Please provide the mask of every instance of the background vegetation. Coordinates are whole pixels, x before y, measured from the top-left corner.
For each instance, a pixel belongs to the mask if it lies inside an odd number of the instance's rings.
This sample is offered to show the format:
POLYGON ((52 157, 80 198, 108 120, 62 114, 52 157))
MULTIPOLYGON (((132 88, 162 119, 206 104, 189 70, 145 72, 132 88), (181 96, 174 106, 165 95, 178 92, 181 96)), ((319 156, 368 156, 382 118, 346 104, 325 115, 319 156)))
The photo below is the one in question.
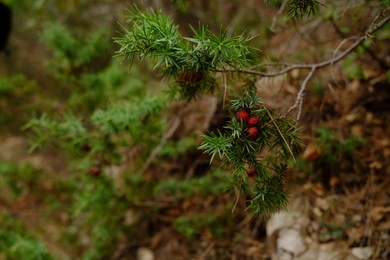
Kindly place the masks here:
MULTIPOLYGON (((347 49, 370 29, 389 17, 389 11, 379 13, 389 7, 389 1, 152 1, 126 2, 113 0, 89 1, 42 1, 6 0, 13 11, 13 31, 7 48, 0 57, 0 259, 154 259, 269 259, 273 256, 282 257, 285 250, 295 257, 311 259, 322 254, 340 259, 351 257, 358 259, 385 259, 389 257, 389 148, 389 59, 390 23, 385 23, 352 50, 347 49), (221 159, 216 148, 211 146, 213 134, 230 137, 245 128, 235 119, 238 108, 252 109, 247 99, 233 98, 237 94, 261 97, 254 113, 267 123, 259 142, 263 148, 276 140, 284 156, 275 158, 275 153, 262 150, 261 158, 268 158, 266 166, 276 172, 285 172, 283 187, 288 193, 288 211, 277 215, 252 215, 250 193, 239 193, 238 188, 262 183, 246 175, 249 161, 261 169, 256 158, 232 152, 221 159), (161 23, 174 41, 181 37, 211 50, 223 42, 230 52, 198 54, 183 40, 171 49, 194 53, 190 60, 178 52, 173 55, 136 45, 140 35, 123 41, 123 36, 130 32, 128 11, 135 2, 140 11, 131 19, 142 22, 141 15, 152 7, 168 17, 177 28, 161 23), (289 225, 299 228, 299 235, 293 237, 306 241, 301 252, 283 246, 283 232, 289 225), (292 158, 281 137, 272 140, 281 131, 295 135, 295 125, 301 129, 299 136, 304 150, 296 149, 292 158), (128 57, 138 53, 130 63, 117 53, 128 43, 136 49, 121 53, 128 57), (347 50, 345 57, 326 66, 308 66, 333 59, 347 50), (232 157, 238 175, 230 167, 232 157), (275 224, 283 216, 282 227, 275 224), (192 92, 194 80, 198 88, 192 92), (202 78, 191 71, 201 72, 202 78)), ((235 148, 246 143, 228 140, 235 148)))

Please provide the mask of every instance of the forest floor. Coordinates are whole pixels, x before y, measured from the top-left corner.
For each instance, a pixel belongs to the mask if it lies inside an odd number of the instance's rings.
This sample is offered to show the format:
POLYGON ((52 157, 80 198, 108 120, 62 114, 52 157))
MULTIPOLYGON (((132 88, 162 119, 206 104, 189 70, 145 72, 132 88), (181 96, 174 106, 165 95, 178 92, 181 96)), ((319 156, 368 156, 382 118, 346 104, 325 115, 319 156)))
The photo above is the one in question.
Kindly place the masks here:
MULTIPOLYGON (((167 207, 163 197, 155 203, 161 204, 161 211, 151 213, 150 218, 140 224, 140 230, 136 239, 130 237, 114 247, 118 249, 111 259, 272 259, 390 259, 390 90, 388 80, 381 69, 368 65, 375 63, 374 59, 363 66, 364 79, 346 79, 339 73, 340 67, 334 66, 335 74, 325 85, 318 96, 314 88, 309 90, 304 99, 302 117, 298 123, 302 128, 303 140, 305 148, 289 184, 290 202, 286 210, 271 216, 265 221, 249 218, 245 210, 245 198, 239 198, 237 206, 232 214, 232 221, 222 227, 224 236, 217 237, 207 229, 201 230, 196 237, 189 240, 176 232, 172 226, 173 220, 179 216, 197 212, 204 214, 218 212, 221 206, 236 198, 233 194, 223 194, 206 199, 191 197, 167 207), (348 146, 350 140, 364 140, 361 144, 348 146)), ((7 212, 22 220, 30 230, 45 226, 40 236, 48 248, 63 259, 71 259, 73 254, 59 244, 61 233, 70 216, 59 212, 48 218, 46 205, 43 197, 49 194, 61 196, 61 192, 56 190, 55 182, 64 178, 67 170, 63 155, 52 150, 29 153, 29 141, 25 133, 14 128, 1 131, 0 140, 0 160, 33 165, 49 174, 42 182, 37 193, 27 193, 15 200, 0 196, 0 212, 7 212)), ((306 75, 300 71, 294 71, 289 74, 272 79, 258 80, 258 92, 267 106, 279 111, 286 111, 294 101, 298 90, 297 86, 306 75)), ((154 164, 144 173, 152 179, 157 171, 161 179, 186 169, 189 175, 198 175, 208 163, 208 158, 193 151, 173 160, 154 164)), ((181 123, 175 133, 185 133, 193 129, 199 129, 199 119, 189 118, 189 114, 202 117, 203 127, 215 124, 205 107, 213 107, 213 118, 224 118, 224 112, 218 109, 219 103, 213 98, 205 99, 189 105, 177 104, 189 110, 179 119, 181 123)), ((281 57, 289 55, 295 50, 274 42, 288 42, 295 30, 278 35, 262 50, 281 57)), ((13 71, 21 71, 32 76, 45 87, 54 82, 37 71, 37 59, 14 65, 13 71)), ((320 71, 319 80, 326 80, 333 71, 320 71)), ((323 35, 331 35, 323 29, 317 38, 320 43, 323 35)), ((335 46, 339 39, 335 35, 333 41, 327 44, 335 46)), ((18 57, 26 57, 26 53, 13 53, 18 57)), ((297 49, 306 47, 303 43, 295 45, 297 49)), ((48 54, 37 48, 42 57, 48 54)), ((6 109, 14 109, 9 106, 12 102, 8 100, 6 109)), ((15 37, 16 44, 25 44, 15 37)), ((27 51, 23 46, 17 50, 27 51)), ((389 55, 389 49, 382 51, 389 55)))

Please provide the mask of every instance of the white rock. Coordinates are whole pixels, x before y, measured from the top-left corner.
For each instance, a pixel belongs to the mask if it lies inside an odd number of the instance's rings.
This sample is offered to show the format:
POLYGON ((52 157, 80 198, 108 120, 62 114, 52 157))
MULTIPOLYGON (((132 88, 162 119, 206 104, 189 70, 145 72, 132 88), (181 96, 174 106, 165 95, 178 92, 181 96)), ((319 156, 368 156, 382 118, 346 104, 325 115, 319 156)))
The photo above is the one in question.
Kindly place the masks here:
POLYGON ((271 216, 269 220, 267 221, 266 228, 267 236, 272 236, 275 232, 284 228, 291 228, 300 229, 308 225, 309 221, 307 217, 298 212, 294 212, 282 211, 271 216))
POLYGON ((297 256, 303 253, 306 249, 307 248, 299 231, 295 229, 284 229, 279 232, 279 236, 277 240, 277 247, 278 251, 283 250, 289 252, 295 256, 297 256))
POLYGON ((138 248, 137 253, 137 260, 153 260, 155 259, 154 254, 149 248, 141 247, 142 248, 138 248))
POLYGON ((372 256, 373 252, 373 249, 370 247, 356 247, 352 249, 352 255, 359 259, 368 259, 372 256))
POLYGON ((286 221, 288 217, 287 212, 278 212, 270 217, 266 224, 266 230, 267 236, 272 236, 274 232, 285 227, 287 221, 286 221))

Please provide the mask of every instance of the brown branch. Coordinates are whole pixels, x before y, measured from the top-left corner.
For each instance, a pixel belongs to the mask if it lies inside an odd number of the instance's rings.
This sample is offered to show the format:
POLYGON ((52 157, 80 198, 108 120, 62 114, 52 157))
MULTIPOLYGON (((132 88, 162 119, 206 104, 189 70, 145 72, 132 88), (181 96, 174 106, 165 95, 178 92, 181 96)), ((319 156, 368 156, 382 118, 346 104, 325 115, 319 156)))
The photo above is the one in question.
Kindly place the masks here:
MULTIPOLYGON (((332 57, 333 58, 318 63, 306 64, 291 64, 287 67, 279 71, 275 72, 262 72, 252 69, 217 69, 217 72, 223 72, 221 73, 231 72, 235 72, 248 74, 266 77, 275 77, 286 73, 295 69, 316 69, 328 66, 336 63, 344 58, 353 51, 361 44, 366 40, 371 37, 373 33, 374 33, 383 27, 390 19, 390 8, 387 8, 379 13, 373 20, 366 32, 353 43, 345 50, 336 56, 332 57), (378 23, 376 23, 382 16, 384 18, 378 23)), ((287 65, 282 63, 268 64, 270 63, 261 65, 262 66, 285 66, 287 65)))
POLYGON ((297 95, 296 101, 293 106, 290 107, 286 113, 287 114, 288 114, 294 109, 298 107, 298 110, 296 118, 297 122, 300 118, 300 117, 302 109, 303 100, 304 92, 306 88, 308 82, 313 76, 316 69, 315 67, 311 67, 313 68, 311 70, 302 83, 299 91, 297 95))
POLYGON ((276 23, 278 18, 283 12, 287 4, 287 0, 283 0, 283 1, 276 15, 274 16, 273 17, 271 26, 269 28, 270 31, 274 33, 276 32, 276 23))
MULTIPOLYGON (((286 115, 290 113, 293 109, 298 108, 296 120, 299 120, 302 110, 304 92, 309 81, 313 76, 315 71, 320 68, 335 64, 336 63, 344 58, 351 53, 360 45, 366 40, 371 37, 373 33, 374 33, 384 26, 390 19, 390 8, 381 11, 372 21, 370 25, 364 34, 351 44, 347 49, 340 53, 327 60, 318 63, 308 64, 297 64, 275 63, 266 63, 255 66, 248 69, 223 69, 216 71, 224 73, 229 72, 236 72, 249 74, 266 77, 275 77, 286 73, 295 69, 310 69, 310 71, 302 83, 299 91, 297 95, 296 102, 290 107, 286 113, 286 115), (268 67, 272 66, 286 66, 286 68, 276 72, 261 72, 253 69, 253 68, 268 67)), ((341 46, 345 41, 343 39, 341 46)))
POLYGON ((178 117, 171 121, 170 127, 163 137, 162 137, 160 142, 157 147, 154 148, 139 171, 141 174, 145 172, 153 162, 155 160, 159 153, 167 142, 170 137, 172 136, 179 126, 181 122, 181 121, 178 117))

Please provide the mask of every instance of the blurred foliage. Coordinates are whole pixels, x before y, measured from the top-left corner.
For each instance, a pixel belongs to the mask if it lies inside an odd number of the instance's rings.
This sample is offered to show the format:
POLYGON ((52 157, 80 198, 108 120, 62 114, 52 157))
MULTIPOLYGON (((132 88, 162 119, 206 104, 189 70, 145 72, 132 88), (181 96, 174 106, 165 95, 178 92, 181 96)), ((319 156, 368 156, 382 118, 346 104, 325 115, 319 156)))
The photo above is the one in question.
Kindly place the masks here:
POLYGON ((45 101, 38 98, 37 95, 39 91, 39 85, 34 80, 28 79, 25 75, 18 73, 10 76, 0 75, 0 130, 2 131, 14 129, 18 130, 23 123, 30 117, 32 112, 39 112, 49 108, 52 104, 49 99, 45 101), (16 118, 15 115, 19 115, 16 118))
POLYGON ((313 152, 312 159, 308 154, 306 160, 300 160, 297 166, 297 169, 301 169, 315 180, 319 180, 323 177, 331 173, 337 173, 342 170, 346 171, 346 170, 354 172, 361 164, 356 161, 356 154, 355 152, 365 144, 365 140, 363 137, 350 135, 342 139, 338 136, 336 130, 329 128, 316 128, 316 136, 314 140, 314 144, 316 148, 313 152), (339 168, 344 166, 344 169, 339 168))
POLYGON ((173 222, 173 227, 180 233, 184 236, 190 239, 196 238, 194 237, 200 234, 203 230, 210 230, 215 237, 220 238, 223 236, 223 222, 219 219, 212 215, 193 215, 191 216, 182 216, 176 219, 174 223, 173 222))
POLYGON ((206 197, 219 194, 225 191, 229 188, 229 182, 231 181, 224 171, 218 170, 213 171, 206 175, 198 178, 192 178, 188 180, 178 180, 173 178, 169 178, 161 181, 154 187, 154 191, 156 195, 161 194, 169 195, 176 199, 181 199, 189 197, 197 196, 206 198, 206 197))
MULTIPOLYGON (((107 54, 105 54, 109 49, 109 39, 107 30, 102 28, 94 31, 85 36, 85 32, 73 33, 68 30, 68 28, 60 24, 52 24, 44 29, 42 38, 44 42, 49 48, 53 50, 53 54, 54 56, 48 67, 53 72, 56 77, 60 77, 64 75, 70 77, 70 79, 77 78, 80 72, 93 71, 97 63, 97 59, 101 59, 107 54)), ((64 79, 69 81, 69 78, 64 79)))
POLYGON ((17 260, 21 259, 32 260, 45 260, 54 259, 47 250, 42 242, 28 233, 26 228, 23 223, 15 219, 15 217, 7 214, 0 213, 0 258, 2 259, 17 260))
POLYGON ((91 240, 88 248, 83 248, 83 259, 100 259, 111 255, 113 249, 111 245, 124 234, 129 231, 125 224, 121 220, 128 207, 127 202, 120 197, 120 194, 114 185, 112 179, 103 175, 96 178, 96 176, 82 176, 77 178, 78 182, 75 188, 76 193, 73 194, 73 202, 70 211, 75 228, 72 236, 69 236, 73 233, 68 233, 69 241, 70 245, 79 246, 74 242, 79 240, 84 235, 76 230, 82 230, 87 233, 91 240), (105 213, 110 212, 110 214, 105 213))
POLYGON ((0 161, 0 196, 9 197, 16 199, 22 195, 25 195, 33 192, 37 192, 36 188, 42 179, 44 171, 35 168, 29 164, 21 164, 13 162, 7 161, 0 161))
MULTIPOLYGON (((233 114, 240 109, 251 109, 263 122, 258 141, 249 140, 243 123, 232 117, 225 128, 204 135, 203 147, 217 163, 219 155, 228 155, 221 169, 208 168, 191 174, 181 168, 177 173, 158 167, 164 164, 180 164, 182 158, 192 157, 197 151, 198 142, 194 136, 181 135, 175 139, 163 142, 171 106, 165 92, 167 86, 177 96, 192 99, 202 92, 216 89, 224 84, 217 71, 221 68, 244 68, 257 58, 257 52, 247 45, 253 39, 245 33, 234 35, 230 32, 267 28, 270 17, 247 16, 246 24, 232 20, 231 27, 214 32, 206 26, 191 28, 193 36, 184 38, 173 21, 161 12, 126 12, 129 25, 123 25, 124 34, 114 39, 121 46, 118 57, 111 58, 119 46, 112 45, 112 29, 101 13, 113 11, 106 6, 120 1, 108 0, 96 2, 84 0, 52 1, 3 0, 14 8, 19 34, 31 33, 43 49, 51 54, 42 58, 47 70, 39 83, 27 74, 19 73, 0 76, 0 129, 19 128, 24 123, 25 133, 31 135, 33 152, 53 151, 60 152, 64 168, 57 172, 45 171, 23 162, 0 161, 0 201, 5 203, 7 213, 0 213, 0 259, 58 259, 54 248, 50 254, 42 242, 49 239, 42 234, 50 231, 45 221, 56 222, 60 238, 53 242, 67 253, 70 259, 109 259, 119 250, 131 252, 149 242, 152 233, 166 227, 172 228, 185 237, 191 246, 198 245, 201 236, 231 241, 234 232, 240 232, 235 217, 244 218, 248 212, 236 210, 232 215, 233 193, 225 193, 237 187, 245 192, 247 205, 259 214, 273 212, 277 205, 287 205, 287 196, 283 182, 292 158, 288 146, 293 149, 293 154, 299 152, 295 126, 289 121, 281 120, 251 93, 233 98, 229 112, 233 114), (40 212, 40 230, 24 227, 22 217, 13 214, 23 201, 40 212), (163 144, 149 170, 142 173, 138 171, 160 144, 163 144), (251 179, 247 176, 248 164, 256 164, 259 175, 251 179), (121 61, 128 57, 134 60, 130 71, 121 61), (165 76, 171 76, 175 82, 169 86, 161 77, 160 71, 165 76), (193 204, 188 202, 195 199, 202 202, 193 204), (206 205, 205 201, 212 201, 212 205, 206 205), (234 170, 231 175, 226 169, 234 170)), ((364 139, 351 136, 340 139, 332 129, 317 129, 316 142, 322 152, 318 160, 301 164, 307 174, 337 167, 341 160, 352 161, 356 150, 364 144, 364 139)), ((289 1, 287 12, 295 8, 291 16, 299 18, 315 14, 322 5, 317 1, 289 1)), ((357 55, 344 61, 345 73, 352 79, 364 79, 358 60, 366 53, 367 45, 359 49, 357 55)), ((195 13, 189 0, 177 0, 170 3, 181 12, 189 17, 195 13)), ((323 94, 324 83, 315 80, 312 86, 319 97, 323 94)), ((340 237, 339 227, 324 223, 336 238, 340 237)), ((345 33, 353 33, 355 21, 340 28, 345 33)), ((256 46, 264 45, 271 39, 261 33, 256 46)), ((244 76, 228 75, 242 83, 249 79, 244 76)), ((266 1, 273 7, 280 8, 282 1, 266 1)), ((378 36, 388 40, 388 30, 382 30, 378 36)), ((226 13, 211 11, 221 19, 226 19, 226 13)), ((294 54, 304 62, 306 51, 294 54)))

